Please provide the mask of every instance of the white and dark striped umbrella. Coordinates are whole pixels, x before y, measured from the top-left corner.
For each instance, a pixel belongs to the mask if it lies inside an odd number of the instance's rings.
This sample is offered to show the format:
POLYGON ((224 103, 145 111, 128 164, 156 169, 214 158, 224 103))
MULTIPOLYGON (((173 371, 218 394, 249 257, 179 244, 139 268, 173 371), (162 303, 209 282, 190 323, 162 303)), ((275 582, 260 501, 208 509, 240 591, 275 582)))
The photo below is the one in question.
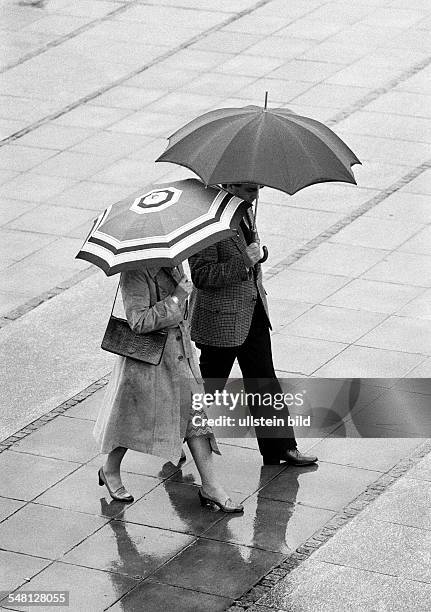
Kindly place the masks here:
POLYGON ((188 179, 162 184, 152 184, 139 193, 109 207, 96 219, 92 228, 76 258, 88 261, 102 269, 108 277, 126 269, 157 266, 176 266, 193 254, 225 238, 233 235, 238 227, 241 219, 249 205, 239 198, 217 188, 207 187, 197 179, 188 179))

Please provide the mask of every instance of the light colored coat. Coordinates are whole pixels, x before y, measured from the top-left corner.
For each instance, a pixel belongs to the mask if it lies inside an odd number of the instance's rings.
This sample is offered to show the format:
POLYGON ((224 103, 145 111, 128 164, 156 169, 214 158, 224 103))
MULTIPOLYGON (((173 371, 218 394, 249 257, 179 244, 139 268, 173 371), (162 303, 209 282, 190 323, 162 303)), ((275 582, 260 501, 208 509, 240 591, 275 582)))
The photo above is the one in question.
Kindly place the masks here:
POLYGON ((163 457, 176 462, 181 454, 181 448, 190 416, 191 393, 203 392, 197 360, 191 343, 188 322, 184 320, 183 310, 171 296, 182 274, 182 270, 161 269, 154 269, 125 271, 121 274, 120 285, 127 320, 134 332, 141 333, 167 328, 168 335, 161 363, 155 366, 125 357, 118 357, 107 387, 104 404, 101 408, 94 430, 94 435, 102 453, 107 453, 119 446, 163 457), (156 281, 159 288, 160 300, 157 301, 156 281))

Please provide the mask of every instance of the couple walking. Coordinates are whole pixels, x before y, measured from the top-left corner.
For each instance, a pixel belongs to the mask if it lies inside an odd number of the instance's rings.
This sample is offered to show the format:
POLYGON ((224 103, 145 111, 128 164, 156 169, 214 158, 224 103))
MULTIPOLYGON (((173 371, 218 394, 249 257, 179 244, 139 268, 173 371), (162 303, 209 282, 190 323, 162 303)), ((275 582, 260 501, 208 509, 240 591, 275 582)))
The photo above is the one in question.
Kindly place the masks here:
MULTIPOLYGON (((122 273, 120 283, 127 320, 132 329, 139 334, 167 328, 168 334, 161 364, 154 366, 125 357, 118 357, 107 389, 106 396, 95 426, 94 434, 102 453, 107 453, 105 464, 99 471, 99 485, 106 485, 112 498, 126 502, 133 502, 133 496, 125 490, 121 480, 120 467, 127 448, 164 457, 175 462, 186 460, 181 448, 183 441, 187 442, 201 477, 202 485, 198 493, 202 505, 216 504, 224 512, 242 512, 243 507, 233 503, 217 477, 212 453, 221 454, 211 428, 192 425, 191 393, 202 393, 201 376, 204 381, 205 391, 211 393, 224 386, 236 358, 242 372, 247 393, 277 393, 281 391, 273 366, 270 337, 270 321, 260 265, 261 251, 253 233, 249 208, 241 223, 236 236, 225 239, 191 257, 189 261, 193 286, 180 269, 162 268, 133 270, 122 273), (194 296, 190 327, 187 318, 187 299, 193 290, 194 296), (198 366, 192 340, 200 350, 200 361, 198 366)), ((263 429, 255 428, 264 465, 279 464, 282 460, 295 465, 307 465, 316 461, 316 457, 302 455, 297 449, 293 428, 284 428, 283 437, 265 437, 263 429)), ((224 189, 253 205, 259 186, 250 183, 223 185, 224 189)), ((252 415, 258 415, 261 406, 249 405, 252 415)))

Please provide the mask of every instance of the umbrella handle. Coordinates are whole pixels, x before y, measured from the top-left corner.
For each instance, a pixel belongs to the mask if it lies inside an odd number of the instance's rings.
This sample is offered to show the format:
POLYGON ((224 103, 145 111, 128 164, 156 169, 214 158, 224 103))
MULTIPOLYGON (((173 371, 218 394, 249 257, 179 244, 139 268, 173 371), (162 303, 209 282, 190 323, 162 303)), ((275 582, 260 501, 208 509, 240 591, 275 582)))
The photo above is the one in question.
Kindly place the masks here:
MULTIPOLYGON (((265 262, 268 258, 269 252, 268 254, 268 250, 266 246, 264 246, 262 247, 263 253, 263 257, 256 263, 261 263, 265 262)), ((252 231, 252 237, 253 241, 257 241, 258 240, 258 236, 257 232, 255 228, 253 228, 252 231)))
POLYGON ((262 263, 266 261, 268 258, 268 254, 269 256, 268 250, 266 246, 264 246, 262 247, 263 253, 264 253, 262 258, 258 261, 258 263, 262 263))

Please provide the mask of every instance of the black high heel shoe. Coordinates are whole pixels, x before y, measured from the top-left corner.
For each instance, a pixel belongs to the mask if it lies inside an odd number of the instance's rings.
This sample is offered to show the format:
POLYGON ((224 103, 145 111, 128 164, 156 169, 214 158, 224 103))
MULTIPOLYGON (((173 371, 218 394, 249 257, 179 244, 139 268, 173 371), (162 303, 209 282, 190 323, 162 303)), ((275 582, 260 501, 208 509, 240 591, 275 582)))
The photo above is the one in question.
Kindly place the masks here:
POLYGON ((127 491, 123 485, 114 491, 112 491, 108 483, 102 467, 98 470, 99 486, 106 486, 111 497, 114 500, 126 503, 130 503, 134 501, 134 497, 127 491))
POLYGON ((219 507, 223 512, 230 513, 242 513, 244 510, 242 504, 235 505, 229 496, 227 497, 224 504, 211 497, 207 495, 203 495, 200 488, 198 494, 201 505, 207 507, 213 504, 219 507))
POLYGON ((187 457, 183 449, 179 460, 177 466, 178 467, 182 466, 187 460, 187 457))

